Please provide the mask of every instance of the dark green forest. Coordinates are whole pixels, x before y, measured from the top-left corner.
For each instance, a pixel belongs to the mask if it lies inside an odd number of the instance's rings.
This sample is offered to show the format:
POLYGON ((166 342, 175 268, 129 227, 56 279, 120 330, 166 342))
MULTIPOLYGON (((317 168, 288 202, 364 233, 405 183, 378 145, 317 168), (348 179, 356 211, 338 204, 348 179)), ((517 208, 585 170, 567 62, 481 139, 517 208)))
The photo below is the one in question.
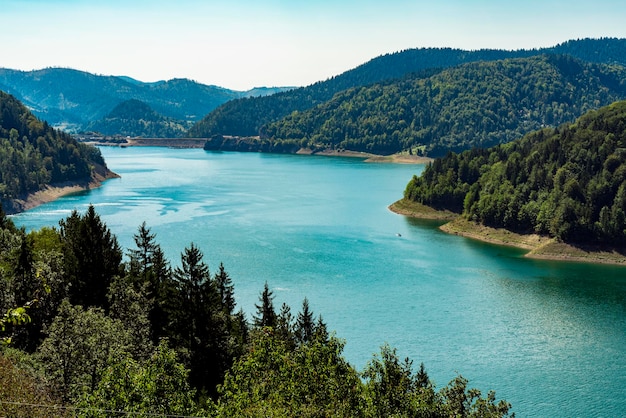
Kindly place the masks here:
POLYGON ((156 112, 147 104, 134 98, 123 102, 118 105, 107 115, 102 119, 89 123, 85 128, 86 131, 90 131, 97 132, 104 135, 115 135, 137 137, 160 138, 172 138, 183 137, 190 126, 183 121, 166 117, 156 112))
POLYGON ((406 150, 431 156, 442 156, 449 150, 458 151, 475 147, 486 147, 511 141, 544 126, 555 126, 572 121, 586 111, 626 97, 626 71, 625 67, 586 63, 567 56, 544 55, 529 58, 511 59, 466 64, 442 71, 428 78, 410 77, 396 82, 352 89, 338 94, 331 100, 306 112, 296 112, 280 121, 264 126, 261 136, 277 143, 295 141, 305 147, 343 149, 381 154, 391 154, 406 150))
POLYGON ((211 137, 215 135, 246 136, 259 136, 264 126, 272 122, 276 122, 296 112, 303 112, 330 100, 335 94, 357 87, 371 86, 377 83, 389 84, 394 80, 406 78, 429 77, 445 69, 472 62, 501 60, 509 58, 525 58, 545 54, 566 54, 587 62, 626 66, 626 40, 610 38, 573 40, 548 48, 533 50, 519 50, 515 51, 493 50, 466 51, 448 48, 429 48, 411 49, 377 57, 362 65, 330 79, 305 87, 267 97, 233 100, 220 106, 207 115, 189 131, 189 135, 195 137, 211 137))
POLYGON ((50 127, 47 122, 39 120, 13 96, 0 92, 0 202, 6 209, 12 209, 12 200, 38 190, 47 185, 69 181, 89 180, 96 166, 106 169, 105 163, 98 148, 79 143, 70 136, 50 127))
POLYGON ((0 350, 0 415, 18 417, 44 417, 61 416, 102 417, 128 412, 137 416, 172 415, 228 417, 258 416, 361 417, 403 416, 430 417, 510 417, 510 404, 496 400, 494 391, 484 395, 468 386, 468 380, 459 375, 439 390, 429 378, 423 364, 415 370, 410 359, 401 360, 394 348, 384 345, 360 374, 342 355, 344 342, 328 330, 320 314, 316 316, 306 298, 297 314, 287 305, 274 307, 274 295, 267 282, 259 294, 259 301, 250 321, 236 302, 233 281, 222 263, 212 274, 201 250, 192 243, 184 249, 176 266, 166 259, 154 233, 143 223, 134 235, 135 247, 123 252, 114 236, 91 205, 84 214, 73 212, 56 227, 29 232, 16 228, 10 219, 0 212, 0 299, 2 343, 0 350))
POLYGON ((573 123, 540 130, 510 143, 486 149, 477 148, 457 154, 451 153, 430 163, 419 177, 415 176, 407 185, 403 198, 436 208, 449 210, 486 225, 524 233, 531 232, 552 236, 566 242, 608 244, 622 249, 626 241, 626 102, 621 101, 586 114, 573 123))

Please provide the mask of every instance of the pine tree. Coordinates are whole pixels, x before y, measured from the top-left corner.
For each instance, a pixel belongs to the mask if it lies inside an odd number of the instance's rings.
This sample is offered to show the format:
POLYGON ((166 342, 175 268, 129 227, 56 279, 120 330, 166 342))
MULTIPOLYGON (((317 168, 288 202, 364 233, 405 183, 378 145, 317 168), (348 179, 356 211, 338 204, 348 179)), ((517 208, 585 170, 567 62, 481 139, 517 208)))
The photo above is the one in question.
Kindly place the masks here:
POLYGON ((315 325, 313 313, 310 309, 308 300, 305 296, 302 306, 302 311, 298 315, 296 323, 296 335, 298 342, 302 343, 306 343, 312 340, 315 330, 315 325))
POLYGON ((152 233, 144 221, 139 227, 137 233, 133 236, 137 249, 131 249, 129 253, 131 269, 131 274, 148 281, 153 263, 153 255, 158 246, 155 241, 156 234, 152 233))
POLYGON ((273 305, 273 301, 274 297, 273 292, 269 290, 268 282, 265 282, 264 289, 260 297, 261 305, 254 305, 257 309, 257 316, 254 317, 254 322, 255 326, 260 327, 275 327, 277 322, 276 312, 273 305))
POLYGON ((116 238, 102 221, 91 204, 86 213, 82 216, 75 211, 66 219, 60 221, 60 230, 64 257, 65 269, 72 286, 70 290, 70 299, 73 304, 88 307, 92 306, 101 307, 107 307, 107 294, 108 288, 114 276, 122 274, 122 251, 116 238))
POLYGON ((234 287, 232 283, 232 280, 229 275, 225 270, 223 263, 220 263, 219 270, 216 274, 214 279, 216 283, 216 285, 224 311, 229 315, 233 315, 235 307, 234 287))

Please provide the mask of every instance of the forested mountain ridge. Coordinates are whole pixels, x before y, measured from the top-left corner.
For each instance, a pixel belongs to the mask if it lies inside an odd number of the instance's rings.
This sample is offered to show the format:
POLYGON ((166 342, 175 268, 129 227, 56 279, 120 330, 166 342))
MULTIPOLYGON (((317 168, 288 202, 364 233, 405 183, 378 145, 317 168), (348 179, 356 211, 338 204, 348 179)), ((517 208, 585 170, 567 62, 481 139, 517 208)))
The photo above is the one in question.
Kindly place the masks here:
POLYGON ((439 209, 447 209, 488 226, 505 228, 513 231, 548 235, 569 243, 600 243, 623 247, 626 242, 626 101, 621 101, 585 114, 574 123, 536 131, 516 141, 486 149, 475 148, 458 154, 452 153, 429 164, 419 177, 414 176, 405 189, 404 198, 439 209))
POLYGON ((93 131, 105 135, 116 136, 114 135, 137 137, 162 138, 176 138, 184 136, 189 126, 182 121, 160 115, 156 112, 147 104, 135 99, 130 99, 119 104, 107 115, 103 118, 96 121, 91 122, 85 127, 85 131, 93 131))
POLYGON ((457 151, 474 147, 486 147, 511 141, 544 126, 555 126, 572 121, 586 111, 626 98, 626 69, 622 66, 586 63, 566 55, 540 55, 531 57, 469 63, 443 70, 429 77, 413 76, 391 82, 350 89, 337 94, 334 98, 305 112, 295 112, 279 121, 266 125, 261 132, 261 138, 276 143, 294 142, 304 147, 342 149, 380 154, 390 154, 406 150, 418 151, 429 156, 442 156, 449 150, 457 151))
POLYGON ((321 81, 312 85, 269 97, 234 100, 223 104, 207 115, 190 130, 189 135, 196 137, 210 137, 214 135, 257 136, 264 125, 279 120, 295 111, 304 111, 331 99, 335 94, 348 89, 404 77, 410 74, 421 73, 425 76, 431 75, 442 69, 457 66, 469 62, 501 60, 507 58, 528 57, 547 53, 567 54, 589 62, 626 65, 626 39, 604 38, 594 39, 573 40, 549 48, 511 51, 499 50, 486 50, 470 51, 447 48, 429 48, 411 49, 375 58, 353 69, 325 81, 321 81))
POLYGON ((98 149, 75 141, 70 135, 51 128, 47 123, 39 120, 22 104, 11 95, 0 91, 0 204, 9 213, 20 209, 15 200, 37 191, 50 184, 88 180, 95 176, 96 172, 105 177, 109 172, 98 149))
POLYGON ((186 79, 177 79, 147 83, 121 76, 103 76, 66 68, 50 68, 32 71, 22 71, 0 68, 0 85, 2 90, 15 96, 33 111, 39 118, 47 121, 50 125, 70 128, 75 131, 83 129, 86 124, 104 117, 123 101, 134 99, 144 102, 165 117, 172 118, 182 122, 195 122, 219 105, 230 100, 251 95, 263 95, 285 90, 290 88, 258 88, 245 92, 236 91, 216 86, 205 85, 186 79))

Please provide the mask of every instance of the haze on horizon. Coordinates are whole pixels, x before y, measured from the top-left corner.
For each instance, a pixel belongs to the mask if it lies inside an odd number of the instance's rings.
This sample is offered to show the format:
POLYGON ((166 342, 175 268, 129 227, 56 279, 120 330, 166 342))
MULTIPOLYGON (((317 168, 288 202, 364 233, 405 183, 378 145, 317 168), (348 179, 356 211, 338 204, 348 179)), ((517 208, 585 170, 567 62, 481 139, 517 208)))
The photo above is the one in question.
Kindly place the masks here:
POLYGON ((180 0, 176 2, 160 0, 0 0, 2 23, 0 27, 0 67, 29 70, 51 67, 65 67, 106 75, 123 75, 147 82, 177 78, 188 78, 202 83, 240 90, 263 86, 304 86, 339 74, 383 54, 419 47, 448 47, 472 50, 486 48, 512 49, 549 47, 572 39, 610 37, 626 38, 626 3, 621 0, 601 0, 591 3, 578 0, 529 0, 522 2, 503 2, 495 0, 446 0, 438 2, 418 0, 389 0, 385 2, 370 0, 305 1, 301 0, 240 0, 234 1, 180 0))

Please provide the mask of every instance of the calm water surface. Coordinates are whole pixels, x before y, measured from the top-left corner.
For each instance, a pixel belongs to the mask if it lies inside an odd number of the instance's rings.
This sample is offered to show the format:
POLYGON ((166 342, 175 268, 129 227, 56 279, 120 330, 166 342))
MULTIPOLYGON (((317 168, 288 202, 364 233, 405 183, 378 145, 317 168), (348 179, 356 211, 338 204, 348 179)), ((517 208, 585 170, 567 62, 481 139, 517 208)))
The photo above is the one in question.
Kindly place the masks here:
POLYGON ((419 166, 364 163, 358 159, 235 153, 210 153, 200 150, 176 150, 160 148, 102 148, 109 167, 123 177, 109 181, 101 188, 61 199, 14 217, 16 223, 29 229, 56 225, 74 209, 83 211, 92 203, 124 248, 132 248, 137 227, 145 220, 168 256, 177 266, 182 250, 192 242, 201 248, 213 273, 222 261, 234 280, 237 300, 250 319, 266 280, 274 291, 277 310, 284 301, 297 313, 304 297, 337 335, 346 340, 345 355, 360 371, 384 342, 396 347, 399 355, 422 363, 440 388, 459 373, 468 378, 472 387, 496 390, 498 398, 508 399, 519 417, 626 417, 626 268, 529 260, 518 250, 484 244, 438 232, 436 223, 414 220, 391 213, 386 207, 399 198, 410 177, 423 169, 419 166))

